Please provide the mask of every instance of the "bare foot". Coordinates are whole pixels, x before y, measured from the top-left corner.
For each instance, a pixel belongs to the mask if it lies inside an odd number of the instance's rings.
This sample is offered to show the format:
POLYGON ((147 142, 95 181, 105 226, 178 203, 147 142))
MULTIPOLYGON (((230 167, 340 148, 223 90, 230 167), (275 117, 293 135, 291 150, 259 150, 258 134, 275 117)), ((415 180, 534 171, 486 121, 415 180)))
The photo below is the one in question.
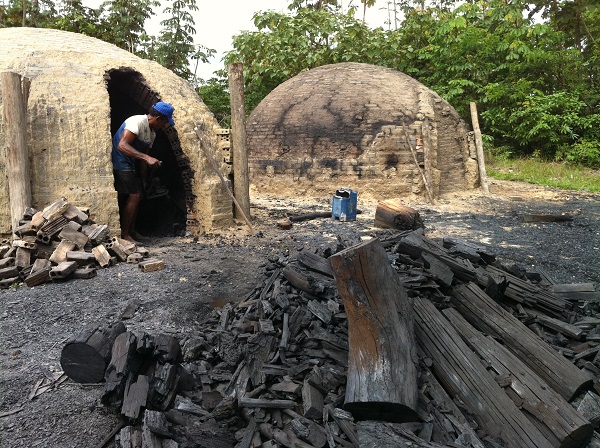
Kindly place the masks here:
POLYGON ((121 238, 125 240, 135 244, 137 245, 140 243, 137 241, 132 237, 128 235, 122 235, 121 238))

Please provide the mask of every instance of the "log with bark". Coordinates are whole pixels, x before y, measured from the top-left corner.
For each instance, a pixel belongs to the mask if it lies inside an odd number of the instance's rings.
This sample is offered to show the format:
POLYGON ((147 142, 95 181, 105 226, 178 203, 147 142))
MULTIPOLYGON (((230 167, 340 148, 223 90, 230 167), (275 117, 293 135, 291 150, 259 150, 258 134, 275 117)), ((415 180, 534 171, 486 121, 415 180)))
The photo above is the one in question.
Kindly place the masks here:
POLYGON ((376 238, 333 255, 330 260, 335 279, 348 317, 349 345, 348 369, 345 406, 358 420, 373 419, 400 422, 416 420, 417 390, 417 360, 413 329, 413 318, 412 303, 390 265, 384 248, 376 238))
POLYGON ((405 205, 398 199, 392 199, 390 200, 382 201, 377 206, 374 219, 374 223, 375 227, 384 228, 391 228, 401 230, 414 230, 425 227, 418 211, 405 205))

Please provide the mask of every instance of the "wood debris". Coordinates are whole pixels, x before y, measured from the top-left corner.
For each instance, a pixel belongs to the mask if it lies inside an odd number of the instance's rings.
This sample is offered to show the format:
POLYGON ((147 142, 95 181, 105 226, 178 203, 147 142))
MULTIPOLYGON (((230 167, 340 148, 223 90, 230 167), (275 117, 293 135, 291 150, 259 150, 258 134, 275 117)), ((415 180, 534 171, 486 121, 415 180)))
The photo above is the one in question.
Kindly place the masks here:
POLYGON ((105 402, 122 414, 128 423, 117 436, 117 447, 165 446, 264 447, 437 447, 441 446, 538 448, 585 446, 593 438, 598 438, 600 391, 600 303, 589 286, 557 286, 541 272, 522 272, 499 264, 490 250, 473 243, 447 238, 440 242, 429 239, 420 230, 382 233, 381 238, 354 247, 355 238, 344 252, 305 247, 295 259, 280 256, 267 266, 262 283, 243 299, 214 310, 210 318, 180 341, 167 337, 121 333, 113 343, 111 363, 106 371, 105 402), (401 355, 393 350, 414 329, 414 341, 407 355, 416 371, 414 381, 384 380, 384 376, 409 378, 406 360, 389 362, 401 355), (398 336, 388 337, 365 365, 360 366, 370 337, 389 330, 393 326, 398 336), (365 312, 367 288, 371 307, 379 307, 372 320, 356 313, 365 312), (380 375, 374 364, 388 362, 397 370, 380 375), (378 329, 375 319, 384 313, 387 323, 378 329), (404 410, 401 420, 397 413, 400 403, 404 410), (390 296, 403 303, 388 304, 390 296), (389 314, 402 310, 398 319, 389 314), (357 287, 357 278, 362 280, 364 288, 357 287), (146 361, 136 361, 143 353, 146 361), (351 261, 364 256, 360 263, 351 261))

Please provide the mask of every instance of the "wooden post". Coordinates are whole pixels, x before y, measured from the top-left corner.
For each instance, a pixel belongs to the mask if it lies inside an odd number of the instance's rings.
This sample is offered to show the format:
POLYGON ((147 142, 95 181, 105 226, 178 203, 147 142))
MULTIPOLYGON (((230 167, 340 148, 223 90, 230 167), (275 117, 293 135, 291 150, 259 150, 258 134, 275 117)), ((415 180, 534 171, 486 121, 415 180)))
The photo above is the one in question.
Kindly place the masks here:
POLYGON ((32 201, 30 175, 30 166, 26 135, 26 105, 24 101, 20 75, 12 72, 3 72, 0 76, 2 87, 3 109, 3 119, 5 135, 6 154, 12 229, 16 229, 25 209, 30 206, 32 201))
POLYGON ((475 102, 471 102, 470 105, 471 115, 473 127, 474 132, 478 166, 481 186, 485 194, 489 194, 485 164, 482 138, 478 120, 477 109, 475 102))
POLYGON ((343 301, 348 318, 349 336, 348 373, 344 408, 358 420, 382 420, 400 423, 417 420, 416 411, 418 392, 416 346, 413 328, 413 315, 412 302, 390 264, 384 248, 377 238, 339 252, 329 258, 340 296, 343 301))
MULTIPOLYGON (((230 96, 230 103, 232 118, 232 152, 233 156, 234 194, 243 212, 241 215, 250 216, 250 207, 247 150, 246 139, 244 94, 243 69, 241 62, 228 65, 228 69, 230 96)), ((240 214, 236 210, 235 217, 241 218, 240 214)))

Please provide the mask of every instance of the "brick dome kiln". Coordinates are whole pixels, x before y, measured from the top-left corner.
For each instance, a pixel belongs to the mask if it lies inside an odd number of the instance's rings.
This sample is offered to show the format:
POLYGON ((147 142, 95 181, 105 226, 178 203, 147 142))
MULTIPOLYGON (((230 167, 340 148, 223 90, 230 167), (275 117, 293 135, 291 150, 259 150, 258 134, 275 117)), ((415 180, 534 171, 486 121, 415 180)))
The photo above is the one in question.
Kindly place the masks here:
POLYGON ((280 85, 267 96, 250 115, 247 124, 249 163, 252 184, 264 191, 293 185, 332 188, 344 186, 361 190, 396 195, 424 193, 424 174, 433 194, 474 188, 479 182, 475 154, 466 124, 448 102, 413 78, 393 69, 358 63, 343 63, 322 66, 300 74, 280 85))
MULTIPOLYGON (((27 108, 27 140, 31 169, 32 206, 40 208, 63 196, 76 205, 89 207, 97 223, 105 223, 115 230, 119 227, 117 196, 113 186, 111 158, 111 137, 126 117, 131 115, 147 113, 151 105, 160 100, 174 104, 176 125, 158 133, 152 155, 163 161, 162 167, 155 172, 153 194, 148 196, 138 215, 138 229, 148 234, 167 235, 175 229, 198 233, 232 222, 231 200, 205 158, 194 129, 198 126, 209 154, 220 154, 217 136, 218 124, 191 85, 157 63, 142 59, 111 44, 78 34, 50 29, 20 28, 0 29, 0 72, 10 71, 31 79, 27 108)), ((0 162, 0 234, 10 233, 9 186, 6 180, 6 160, 3 152, 0 162)), ((0 148, 5 148, 3 125, 0 115, 0 148)))

